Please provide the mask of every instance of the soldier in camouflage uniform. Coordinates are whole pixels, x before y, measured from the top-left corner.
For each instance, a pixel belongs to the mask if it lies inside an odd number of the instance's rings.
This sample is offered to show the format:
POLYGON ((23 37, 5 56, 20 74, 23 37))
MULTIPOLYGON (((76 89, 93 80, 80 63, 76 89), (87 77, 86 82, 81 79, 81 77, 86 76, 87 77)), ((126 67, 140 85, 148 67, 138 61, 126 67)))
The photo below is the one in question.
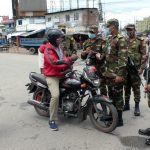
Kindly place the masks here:
MULTIPOLYGON (((82 59, 86 59, 87 55, 91 52, 95 52, 97 53, 96 56, 96 60, 94 61, 94 65, 95 65, 99 73, 100 76, 101 74, 101 73, 105 71, 105 62, 104 60, 106 48, 106 41, 99 37, 98 36, 98 26, 94 25, 92 25, 89 29, 89 39, 84 42, 83 45, 83 52, 81 53, 81 57, 82 59)), ((102 79, 101 79, 101 83, 100 90, 102 95, 106 95, 107 97, 107 90, 105 81, 102 79)), ((99 77, 101 78, 101 76, 99 77)))
POLYGON ((126 73, 127 55, 127 44, 126 40, 123 36, 119 34, 118 30, 119 26, 119 23, 117 19, 110 19, 109 21, 108 19, 107 26, 108 28, 111 36, 109 36, 107 44, 108 45, 106 53, 106 71, 103 75, 106 77, 108 89, 108 93, 109 97, 113 102, 113 103, 117 110, 118 114, 118 125, 116 126, 123 126, 123 120, 122 116, 123 108, 123 87, 124 81, 126 77, 126 73))
MULTIPOLYGON (((149 109, 150 107, 150 69, 149 71, 150 67, 149 69, 150 65, 150 55, 149 57, 150 51, 150 43, 146 43, 148 44, 148 58, 147 65, 144 76, 145 80, 146 80, 145 91, 147 93, 148 103, 149 109)), ((139 134, 143 135, 150 136, 150 127, 146 129, 139 129, 139 134)), ((146 139, 146 140, 145 144, 150 145, 150 138, 146 139)))
MULTIPOLYGON (((146 44, 144 40, 142 38, 136 37, 135 32, 135 25, 133 24, 128 24, 126 27, 128 38, 127 37, 128 51, 128 55, 130 58, 134 63, 140 75, 142 74, 145 67, 146 59, 146 44)), ((126 82, 125 87, 125 100, 124 111, 129 110, 130 110, 130 106, 129 103, 131 92, 131 88, 132 88, 134 95, 135 106, 134 115, 136 116, 140 116, 140 111, 139 104, 141 96, 140 91, 141 80, 139 78, 130 68, 129 66, 128 68, 128 73, 126 82)))
POLYGON ((77 52, 77 45, 75 39, 74 40, 73 35, 69 34, 71 35, 67 35, 66 32, 66 26, 64 25, 59 25, 58 28, 63 31, 65 35, 65 39, 61 46, 64 50, 66 52, 66 56, 71 56, 72 54, 76 54, 77 52))
MULTIPOLYGON (((147 136, 150 136, 150 127, 146 129, 139 129, 138 133, 139 131, 139 134, 147 136)), ((148 105, 150 109, 150 82, 146 84, 148 85, 145 86, 145 92, 147 92, 148 96, 148 105)), ((150 138, 146 139, 146 140, 145 144, 150 145, 150 138)))

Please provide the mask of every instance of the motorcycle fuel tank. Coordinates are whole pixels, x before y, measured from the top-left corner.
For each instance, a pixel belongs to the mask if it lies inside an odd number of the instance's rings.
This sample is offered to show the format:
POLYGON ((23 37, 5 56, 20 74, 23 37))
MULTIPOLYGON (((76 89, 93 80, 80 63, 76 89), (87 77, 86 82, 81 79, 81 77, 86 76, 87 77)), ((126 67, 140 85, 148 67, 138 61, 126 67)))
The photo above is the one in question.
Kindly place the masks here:
POLYGON ((81 84, 81 82, 80 81, 76 79, 72 79, 68 78, 69 79, 64 80, 62 84, 61 83, 61 87, 73 89, 79 89, 81 84))

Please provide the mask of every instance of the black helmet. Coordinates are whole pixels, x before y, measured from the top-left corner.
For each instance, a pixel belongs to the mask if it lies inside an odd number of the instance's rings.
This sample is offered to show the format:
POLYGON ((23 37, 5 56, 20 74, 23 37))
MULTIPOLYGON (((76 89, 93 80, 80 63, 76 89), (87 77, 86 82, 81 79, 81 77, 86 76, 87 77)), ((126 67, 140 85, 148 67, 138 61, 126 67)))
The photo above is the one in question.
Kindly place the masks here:
POLYGON ((64 37, 64 34, 61 30, 57 29, 49 29, 47 32, 47 39, 52 45, 57 46, 58 46, 56 40, 60 37, 64 37))

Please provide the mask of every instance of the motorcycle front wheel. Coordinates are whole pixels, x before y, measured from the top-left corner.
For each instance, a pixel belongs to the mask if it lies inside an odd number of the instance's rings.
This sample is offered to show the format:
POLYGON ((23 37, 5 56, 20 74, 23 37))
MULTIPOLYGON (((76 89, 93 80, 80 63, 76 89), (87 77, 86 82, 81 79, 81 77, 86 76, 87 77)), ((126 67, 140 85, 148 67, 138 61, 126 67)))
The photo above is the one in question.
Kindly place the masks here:
POLYGON ((90 104, 89 111, 89 116, 92 123, 95 127, 96 128, 101 131, 107 133, 109 133, 113 131, 117 127, 118 119, 118 114, 116 109, 113 104, 105 102, 101 102, 99 103, 95 103, 91 105, 90 104))

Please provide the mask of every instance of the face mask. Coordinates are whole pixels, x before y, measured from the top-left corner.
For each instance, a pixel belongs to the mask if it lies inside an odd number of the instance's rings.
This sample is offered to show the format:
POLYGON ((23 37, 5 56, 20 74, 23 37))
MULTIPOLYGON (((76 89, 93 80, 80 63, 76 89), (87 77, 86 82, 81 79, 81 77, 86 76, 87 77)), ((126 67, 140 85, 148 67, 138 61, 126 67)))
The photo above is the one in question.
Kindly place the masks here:
POLYGON ((92 33, 88 33, 89 38, 92 39, 96 38, 96 34, 92 33))
POLYGON ((106 35, 111 35, 111 33, 108 27, 106 30, 106 35))
POLYGON ((133 31, 128 31, 127 33, 128 37, 132 37, 131 38, 135 36, 135 32, 133 31))

